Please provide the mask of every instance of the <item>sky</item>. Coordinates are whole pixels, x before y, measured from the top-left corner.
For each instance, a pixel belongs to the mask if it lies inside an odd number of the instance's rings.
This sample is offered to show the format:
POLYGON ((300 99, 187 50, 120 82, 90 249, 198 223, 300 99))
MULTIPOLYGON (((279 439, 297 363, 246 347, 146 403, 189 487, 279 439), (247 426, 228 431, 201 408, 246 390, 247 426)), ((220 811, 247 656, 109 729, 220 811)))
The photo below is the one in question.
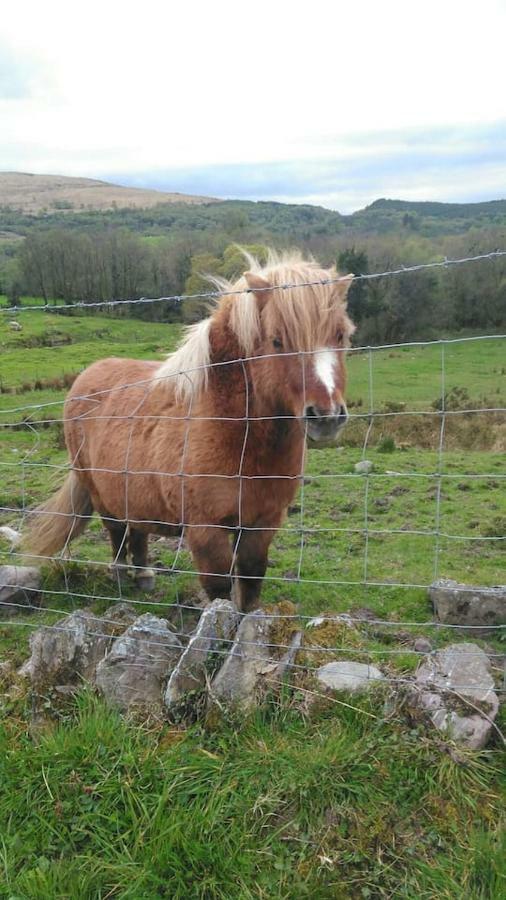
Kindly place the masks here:
POLYGON ((379 197, 465 202, 506 197, 506 104, 504 64, 506 0, 436 0, 343 1, 339 0, 275 0, 195 2, 89 0, 80 6, 59 0, 25 0, 4 10, 0 22, 0 170, 87 176, 132 185, 216 196, 319 204, 345 213, 361 208, 379 197))

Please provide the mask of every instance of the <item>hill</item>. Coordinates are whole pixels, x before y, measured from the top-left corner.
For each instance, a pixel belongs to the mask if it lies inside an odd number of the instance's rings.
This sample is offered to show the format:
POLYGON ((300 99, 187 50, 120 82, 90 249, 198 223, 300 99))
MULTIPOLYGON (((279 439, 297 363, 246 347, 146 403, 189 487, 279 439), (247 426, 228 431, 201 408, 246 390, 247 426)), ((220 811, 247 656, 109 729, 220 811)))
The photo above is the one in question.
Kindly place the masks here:
POLYGON ((87 178, 12 172, 0 172, 0 206, 10 207, 28 214, 54 213, 65 211, 93 210, 100 211, 118 208, 131 208, 144 209, 167 203, 181 203, 191 205, 213 202, 212 198, 203 197, 116 185, 103 181, 87 178))
POLYGON ((378 199, 363 209, 347 215, 321 207, 304 204, 239 200, 220 201, 215 198, 116 185, 94 179, 6 172, 0 174, 0 227, 5 233, 25 235, 33 228, 53 226, 91 231, 104 226, 125 228, 143 235, 178 234, 187 236, 222 230, 240 242, 287 238, 292 242, 301 243, 324 237, 333 238, 338 234, 353 240, 374 235, 402 234, 408 236, 414 233, 426 238, 465 234, 475 228, 506 228, 506 199, 474 203, 451 203, 378 199))
POLYGON ((345 221, 359 232, 378 233, 388 233, 399 229, 418 232, 429 237, 444 234, 455 234, 464 233, 471 228, 502 226, 506 226, 506 199, 472 203, 448 203, 429 201, 407 201, 382 198, 347 217, 345 221))

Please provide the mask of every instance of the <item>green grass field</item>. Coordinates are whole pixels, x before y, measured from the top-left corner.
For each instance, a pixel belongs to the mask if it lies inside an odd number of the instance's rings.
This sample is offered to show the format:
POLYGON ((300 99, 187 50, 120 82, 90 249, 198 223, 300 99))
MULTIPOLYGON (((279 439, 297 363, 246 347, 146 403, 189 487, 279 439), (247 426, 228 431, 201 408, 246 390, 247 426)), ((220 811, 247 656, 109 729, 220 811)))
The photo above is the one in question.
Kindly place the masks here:
MULTIPOLYGON (((501 898, 506 892, 503 845, 504 761, 498 742, 482 754, 454 754, 437 734, 410 722, 401 709, 385 720, 376 701, 358 700, 353 710, 338 704, 307 722, 288 692, 245 721, 232 718, 215 728, 135 724, 122 721, 85 690, 54 730, 35 745, 28 732, 29 702, 25 695, 5 697, 1 711, 0 796, 0 897, 11 898, 259 898, 501 898)), ((350 410, 355 417, 340 448, 309 452, 306 484, 271 549, 263 601, 293 600, 302 614, 367 608, 394 624, 388 639, 365 631, 350 657, 376 662, 393 675, 409 674, 418 661, 406 645, 404 622, 430 622, 431 612, 425 587, 437 576, 490 585, 505 582, 506 514, 503 413, 454 414, 454 410, 505 407, 506 383, 503 340, 445 345, 445 392, 450 409, 440 455, 441 346, 394 348, 349 356, 350 410), (375 464, 371 477, 354 477, 354 465, 364 455, 375 464), (380 414, 369 430, 366 415, 371 409, 380 414)), ((63 380, 97 358, 116 354, 156 359, 174 347, 180 333, 178 327, 103 316, 64 317, 45 313, 23 313, 21 332, 11 332, 5 316, 0 318, 0 420, 18 426, 1 430, 0 466, 0 524, 21 525, 23 509, 45 499, 57 483, 66 460, 58 425, 36 426, 38 419, 59 418, 65 390, 63 380)), ((119 594, 108 574, 109 550, 98 520, 72 548, 73 559, 61 569, 45 571, 45 611, 16 617, 16 625, 0 624, 0 660, 24 661, 33 625, 57 621, 63 611, 87 605, 101 613, 119 594)), ((175 599, 191 601, 196 584, 187 552, 177 558, 178 575, 160 574, 154 596, 139 596, 131 585, 122 594, 140 608, 170 614, 175 599)), ((150 546, 154 565, 167 570, 175 560, 170 544, 158 541, 150 546)), ((421 626, 409 632, 430 637, 437 647, 457 638, 450 631, 421 626)), ((500 652, 504 645, 497 638, 477 641, 500 652)), ((14 561, 5 551, 0 562, 14 561)))

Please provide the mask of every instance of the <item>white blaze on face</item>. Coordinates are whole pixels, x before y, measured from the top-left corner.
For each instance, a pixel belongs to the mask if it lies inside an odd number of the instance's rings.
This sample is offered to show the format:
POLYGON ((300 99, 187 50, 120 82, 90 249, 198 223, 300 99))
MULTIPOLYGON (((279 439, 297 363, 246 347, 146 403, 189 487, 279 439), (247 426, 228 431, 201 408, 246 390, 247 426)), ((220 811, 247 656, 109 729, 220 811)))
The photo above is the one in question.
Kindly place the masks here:
POLYGON ((314 355, 314 366, 316 375, 326 388, 331 398, 335 389, 335 368, 337 360, 337 356, 336 351, 329 349, 323 348, 316 351, 314 355))

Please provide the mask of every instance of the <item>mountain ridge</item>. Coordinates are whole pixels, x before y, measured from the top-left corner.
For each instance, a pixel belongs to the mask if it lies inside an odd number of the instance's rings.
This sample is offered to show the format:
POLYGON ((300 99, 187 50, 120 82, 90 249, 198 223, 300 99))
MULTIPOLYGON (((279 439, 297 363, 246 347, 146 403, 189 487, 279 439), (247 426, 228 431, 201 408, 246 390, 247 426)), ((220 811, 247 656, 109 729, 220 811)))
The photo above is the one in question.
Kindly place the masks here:
POLYGON ((11 234, 26 234, 33 227, 58 227, 89 230, 99 225, 129 228, 139 233, 158 234, 174 229, 188 233, 222 229, 237 232, 240 240, 264 240, 266 229, 269 236, 289 235, 292 241, 303 241, 310 235, 325 235, 330 237, 347 232, 352 240, 377 234, 417 233, 426 237, 462 234, 474 228, 506 228, 506 199, 461 203, 380 198, 349 215, 322 206, 266 200, 230 200, 117 185, 98 179, 10 172, 0 172, 0 229, 11 234))
POLYGON ((215 198, 125 186, 98 179, 70 176, 8 171, 0 173, 0 206, 15 208, 25 213, 38 215, 42 213, 73 211, 104 211, 119 208, 131 208, 144 209, 164 203, 180 203, 191 205, 218 202, 215 198))

